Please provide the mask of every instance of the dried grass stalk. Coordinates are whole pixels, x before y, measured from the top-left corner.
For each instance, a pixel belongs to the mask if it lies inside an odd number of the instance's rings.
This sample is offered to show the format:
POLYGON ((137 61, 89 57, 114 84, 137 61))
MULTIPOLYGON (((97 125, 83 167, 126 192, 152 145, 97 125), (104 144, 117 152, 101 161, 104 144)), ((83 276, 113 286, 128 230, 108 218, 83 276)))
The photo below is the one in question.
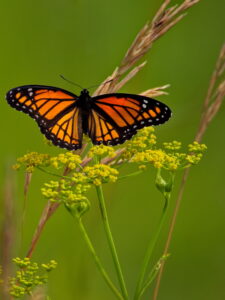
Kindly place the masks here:
POLYGON ((33 295, 29 297, 29 300, 46 300, 50 298, 48 296, 47 298, 46 288, 43 286, 39 286, 41 287, 37 287, 32 294, 33 295))
MULTIPOLYGON (((104 82, 108 80, 113 79, 114 80, 106 85, 108 86, 102 85, 95 91, 94 95, 99 95, 99 94, 115 92, 123 86, 127 81, 121 80, 122 75, 129 71, 134 67, 135 63, 143 57, 149 50, 154 42, 163 35, 171 28, 181 20, 185 15, 184 11, 185 11, 200 1, 201 0, 185 0, 182 4, 173 6, 169 8, 168 7, 170 0, 166 0, 157 12, 152 22, 148 22, 140 31, 136 37, 134 41, 128 50, 119 67, 116 68, 111 76, 108 77, 104 82)), ((137 69, 135 74, 141 69, 137 69)))
POLYGON ((0 238, 1 252, 1 263, 3 271, 2 278, 5 284, 1 285, 2 289, 1 293, 4 300, 7 300, 11 298, 8 293, 8 279, 11 274, 12 266, 11 260, 13 255, 13 245, 15 241, 15 226, 16 226, 15 222, 14 203, 15 203, 14 199, 15 193, 15 176, 9 164, 6 167, 6 171, 4 188, 3 201, 3 217, 1 226, 2 230, 0 238))
POLYGON ((197 132, 195 139, 197 141, 201 141, 203 135, 209 124, 215 116, 220 108, 221 105, 225 95, 225 80, 221 80, 224 75, 225 71, 225 44, 224 44, 221 49, 219 56, 216 63, 215 69, 212 75, 207 93, 203 106, 202 116, 201 119, 198 131, 197 132))
MULTIPOLYGON (((218 112, 225 97, 225 79, 221 83, 221 79, 225 74, 225 43, 220 52, 216 65, 215 69, 212 75, 206 97, 203 104, 203 109, 202 116, 199 127, 195 136, 195 141, 200 143, 209 125, 218 112)), ((176 202, 175 207, 171 221, 169 230, 167 238, 164 249, 164 254, 168 253, 171 242, 172 236, 174 230, 175 224, 181 201, 183 197, 185 185, 187 181, 189 174, 190 170, 188 167, 184 172, 180 186, 176 202)), ((160 284, 165 263, 165 261, 163 261, 159 272, 157 277, 156 284, 153 296, 153 300, 157 300, 159 291, 160 284)))
POLYGON ((153 88, 143 92, 139 95, 141 95, 149 97, 155 97, 163 95, 167 95, 169 94, 165 91, 163 91, 171 86, 168 84, 160 87, 153 88))

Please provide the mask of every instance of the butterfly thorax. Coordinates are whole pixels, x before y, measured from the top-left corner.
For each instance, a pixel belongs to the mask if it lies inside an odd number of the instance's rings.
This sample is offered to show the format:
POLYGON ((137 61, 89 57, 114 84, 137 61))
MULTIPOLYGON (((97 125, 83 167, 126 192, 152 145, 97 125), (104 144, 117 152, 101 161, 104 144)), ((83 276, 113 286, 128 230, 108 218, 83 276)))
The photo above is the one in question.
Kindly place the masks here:
POLYGON ((89 91, 87 89, 83 89, 81 92, 81 93, 78 99, 79 103, 78 101, 79 105, 78 103, 79 107, 83 110, 81 111, 88 114, 88 113, 91 107, 90 104, 91 100, 91 96, 89 95, 89 91))
POLYGON ((83 89, 78 99, 78 104, 81 110, 82 126, 82 130, 83 128, 84 133, 87 133, 88 129, 88 118, 91 108, 91 103, 92 99, 90 95, 89 96, 89 91, 87 89, 83 89))

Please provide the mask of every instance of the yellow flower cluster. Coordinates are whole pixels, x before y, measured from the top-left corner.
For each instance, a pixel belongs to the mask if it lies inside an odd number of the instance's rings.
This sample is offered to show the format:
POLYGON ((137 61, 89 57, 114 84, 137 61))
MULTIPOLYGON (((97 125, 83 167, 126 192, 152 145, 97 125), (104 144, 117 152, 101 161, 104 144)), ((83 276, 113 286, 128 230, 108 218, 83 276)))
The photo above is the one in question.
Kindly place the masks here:
POLYGON ((101 164, 96 164, 96 165, 89 167, 89 166, 84 168, 84 170, 83 170, 90 182, 97 186, 107 182, 114 182, 117 180, 119 172, 115 169, 107 165, 101 164))
POLYGON ((122 156, 122 158, 126 160, 130 160, 134 154, 143 151, 147 149, 151 149, 156 143, 156 136, 154 133, 155 129, 152 127, 146 127, 139 131, 137 135, 132 138, 132 140, 128 141, 126 144, 126 148, 122 156))
POLYGON ((50 163, 54 168, 58 169, 66 166, 67 167, 71 170, 73 170, 80 166, 81 160, 80 156, 68 151, 69 152, 64 153, 60 153, 60 154, 50 159, 50 163))
POLYGON ((44 196, 44 197, 53 202, 62 202, 67 205, 71 207, 87 200, 86 196, 84 195, 90 187, 90 185, 86 182, 88 181, 87 177, 83 176, 79 173, 75 173, 71 179, 72 180, 67 181, 63 179, 59 181, 50 181, 49 183, 45 183, 43 189, 42 187, 41 191, 44 196), (76 174, 80 174, 77 177, 76 174))
POLYGON ((163 145, 166 150, 158 149, 148 149, 144 151, 135 153, 129 162, 141 163, 141 168, 144 168, 143 164, 147 164, 148 163, 152 164, 156 168, 161 168, 172 171, 190 166, 191 163, 193 165, 198 163, 201 159, 203 155, 202 152, 206 151, 206 145, 195 142, 187 147, 191 153, 173 152, 181 149, 181 143, 176 141, 168 143, 164 143, 163 145))
POLYGON ((51 260, 49 263, 41 264, 41 267, 47 271, 48 272, 49 272, 56 268, 57 266, 57 262, 55 260, 51 260))
POLYGON ((186 161, 189 163, 194 165, 199 163, 199 162, 202 158, 203 154, 201 153, 196 153, 198 154, 193 155, 195 154, 190 155, 186 155, 186 161))
POLYGON ((113 147, 102 145, 98 145, 100 146, 94 146, 90 149, 88 153, 88 157, 100 156, 100 157, 104 156, 113 157, 115 156, 115 151, 113 147))
POLYGON ((17 159, 17 164, 16 164, 12 167, 17 170, 17 169, 21 168, 21 166, 25 165, 26 172, 30 172, 30 173, 34 171, 35 167, 40 166, 44 166, 44 167, 49 165, 49 161, 50 157, 48 154, 42 154, 35 152, 31 152, 29 153, 24 155, 24 156, 17 159))
POLYGON ((207 146, 204 144, 200 144, 196 141, 192 142, 194 143, 188 145, 188 148, 189 152, 197 152, 195 153, 199 152, 197 153, 201 152, 200 153, 205 151, 206 149, 207 151, 207 146))
POLYGON ((54 260, 52 260, 47 264, 43 264, 40 266, 36 263, 35 262, 31 262, 29 258, 19 259, 21 258, 17 258, 13 259, 13 261, 17 266, 20 270, 16 272, 16 276, 11 278, 10 279, 10 286, 9 291, 10 295, 16 298, 19 298, 31 294, 33 289, 38 286, 46 283, 48 279, 48 273, 52 270, 56 268, 57 264, 54 260))
POLYGON ((180 149, 182 144, 180 144, 182 143, 177 141, 174 141, 170 142, 164 142, 163 145, 165 149, 175 151, 173 150, 178 150, 180 149))
POLYGON ((82 171, 78 172, 74 172, 70 177, 66 177, 58 181, 52 181, 45 183, 43 188, 40 190, 45 198, 53 202, 61 202, 65 204, 67 208, 80 207, 83 205, 87 206, 88 202, 86 195, 85 195, 90 188, 92 184, 96 185, 100 185, 107 182, 114 182, 117 180, 118 172, 117 170, 109 166, 101 164, 97 164, 93 166, 89 166, 85 167, 82 171))
MULTIPOLYGON (((169 170, 175 170, 178 168, 179 164, 178 158, 175 156, 167 154, 167 153, 160 149, 156 150, 151 150, 151 149, 141 152, 139 152, 132 157, 131 162, 144 163, 148 163, 152 164, 155 168, 163 168, 169 170)), ((141 168, 143 168, 143 165, 141 165, 141 168)))
POLYGON ((41 191, 44 197, 53 202, 55 202, 57 199, 59 192, 60 182, 58 181, 50 181, 49 183, 45 183, 43 189, 42 187, 41 191))

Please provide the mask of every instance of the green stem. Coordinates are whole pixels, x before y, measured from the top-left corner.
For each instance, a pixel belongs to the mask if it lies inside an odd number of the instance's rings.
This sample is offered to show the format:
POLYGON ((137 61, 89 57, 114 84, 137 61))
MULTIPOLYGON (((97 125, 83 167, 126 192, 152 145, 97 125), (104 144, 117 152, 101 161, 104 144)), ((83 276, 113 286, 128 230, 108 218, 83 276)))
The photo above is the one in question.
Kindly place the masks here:
POLYGON ((144 170, 140 170, 126 175, 124 175, 118 178, 118 180, 124 179, 134 176, 138 175, 144 172, 142 171, 144 170))
POLYGON ((153 281, 157 275, 158 273, 158 271, 154 270, 152 270, 149 275, 149 277, 145 284, 143 286, 140 292, 139 297, 140 299, 142 296, 149 286, 153 281))
POLYGON ((152 239, 150 241, 147 250, 141 269, 139 276, 138 282, 135 293, 134 300, 139 300, 141 296, 141 293, 145 276, 147 269, 150 260, 154 249, 157 242, 162 228, 165 220, 167 208, 168 208, 168 202, 170 197, 170 193, 168 193, 164 192, 164 197, 165 201, 161 217, 155 233, 152 239))
POLYGON ((104 268, 99 258, 96 253, 91 241, 88 235, 80 217, 81 216, 76 215, 75 217, 72 213, 72 217, 73 215, 74 219, 77 219, 80 231, 82 234, 85 241, 87 245, 89 250, 91 253, 93 257, 97 267, 102 275, 105 281, 114 294, 116 295, 118 299, 122 300, 124 299, 118 290, 112 282, 104 268))
POLYGON ((128 294, 125 283, 121 268, 118 257, 117 253, 113 239, 109 224, 106 207, 103 192, 101 184, 100 186, 96 186, 96 189, 98 197, 100 209, 104 227, 106 234, 109 246, 113 260, 117 275, 121 290, 124 299, 127 300, 128 298, 128 294))
POLYGON ((161 267, 163 262, 166 260, 169 255, 163 255, 159 260, 157 263, 150 272, 147 279, 142 288, 140 293, 140 297, 142 296, 149 286, 153 281, 156 277, 161 267))
POLYGON ((36 168, 45 173, 53 176, 58 177, 62 179, 63 178, 72 180, 71 179, 71 177, 57 174, 46 170, 40 167, 36 167, 36 168))

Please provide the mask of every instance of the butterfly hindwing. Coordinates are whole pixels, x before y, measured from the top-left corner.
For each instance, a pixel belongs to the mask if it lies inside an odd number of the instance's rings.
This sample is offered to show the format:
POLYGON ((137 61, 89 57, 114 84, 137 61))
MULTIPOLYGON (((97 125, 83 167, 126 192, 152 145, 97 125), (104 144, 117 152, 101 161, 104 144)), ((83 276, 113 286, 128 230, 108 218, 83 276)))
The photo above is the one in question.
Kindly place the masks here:
POLYGON ((130 138, 137 132, 135 131, 134 130, 131 134, 127 133, 126 136, 123 131, 110 120, 98 112, 93 109, 90 113, 88 119, 88 134, 91 139, 93 144, 97 145, 101 144, 108 145, 115 145, 121 143, 130 138))
POLYGON ((58 118, 56 122, 48 128, 43 127, 39 126, 41 127, 41 132, 56 145, 62 148, 65 148, 69 150, 76 150, 82 147, 82 137, 83 135, 80 108, 76 107, 75 108, 69 111, 70 112, 65 112, 62 117, 58 118))
POLYGON ((171 114, 169 107, 158 101, 144 96, 128 94, 122 94, 117 93, 98 96, 92 99, 92 111, 89 117, 88 127, 89 129, 89 134, 94 144, 116 145, 120 144, 129 139, 135 134, 136 134, 138 129, 148 126, 163 124, 165 122, 170 118, 171 114))
POLYGON ((77 96, 69 92, 62 89, 53 87, 36 85, 28 85, 15 88, 9 91, 6 96, 8 103, 17 110, 25 112, 35 119, 41 129, 42 133, 56 145, 66 148, 69 150, 74 150, 80 148, 82 143, 82 132, 80 108, 77 105, 77 96))

